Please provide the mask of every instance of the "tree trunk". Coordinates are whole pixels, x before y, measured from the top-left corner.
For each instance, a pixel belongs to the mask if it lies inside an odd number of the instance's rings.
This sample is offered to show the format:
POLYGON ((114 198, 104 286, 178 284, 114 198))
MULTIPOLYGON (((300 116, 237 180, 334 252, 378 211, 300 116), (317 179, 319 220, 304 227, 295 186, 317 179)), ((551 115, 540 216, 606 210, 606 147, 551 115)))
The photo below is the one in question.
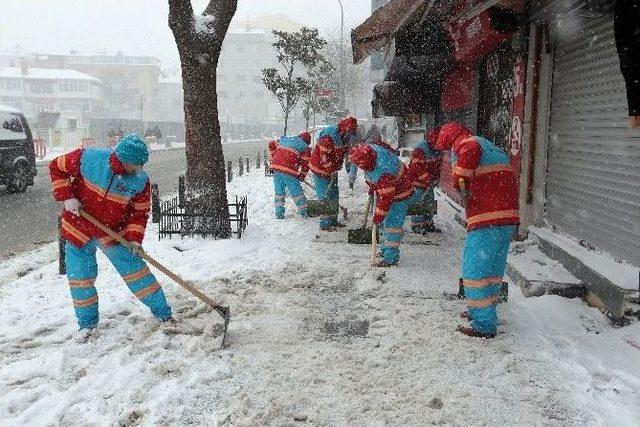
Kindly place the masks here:
POLYGON ((231 233, 226 187, 225 167, 218 115, 216 83, 216 71, 221 49, 228 27, 237 7, 237 0, 211 0, 202 16, 194 17, 190 0, 169 0, 169 25, 173 32, 181 59, 184 96, 186 152, 187 168, 186 176, 188 193, 192 196, 191 209, 205 209, 220 225, 216 237, 229 238, 231 233))
POLYGON ((287 136, 288 124, 289 112, 285 112, 284 121, 284 129, 283 136, 287 136))

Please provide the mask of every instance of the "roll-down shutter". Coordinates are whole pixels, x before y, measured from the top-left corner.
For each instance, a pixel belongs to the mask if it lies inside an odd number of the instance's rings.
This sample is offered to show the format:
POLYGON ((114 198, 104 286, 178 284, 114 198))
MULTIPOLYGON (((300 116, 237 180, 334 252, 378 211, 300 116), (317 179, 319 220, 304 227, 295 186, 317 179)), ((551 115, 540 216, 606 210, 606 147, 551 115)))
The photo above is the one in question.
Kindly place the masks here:
POLYGON ((567 22, 556 31, 548 158, 548 172, 546 194, 546 216, 550 223, 587 242, 635 265, 640 265, 640 131, 627 129, 628 114, 625 93, 625 84, 619 69, 619 64, 613 33, 613 16, 607 15, 596 19, 581 19, 578 26, 567 35, 567 22))

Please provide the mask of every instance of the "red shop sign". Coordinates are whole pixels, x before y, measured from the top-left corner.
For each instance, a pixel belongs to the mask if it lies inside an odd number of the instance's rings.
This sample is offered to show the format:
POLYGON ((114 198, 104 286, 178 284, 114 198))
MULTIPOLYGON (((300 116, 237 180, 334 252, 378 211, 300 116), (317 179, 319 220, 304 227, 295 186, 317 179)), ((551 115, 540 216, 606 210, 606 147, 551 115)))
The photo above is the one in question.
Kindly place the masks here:
POLYGON ((486 10, 475 17, 461 23, 456 21, 446 24, 446 29, 452 42, 455 60, 458 62, 474 62, 496 49, 499 45, 513 36, 514 32, 495 31, 491 25, 490 12, 486 10))

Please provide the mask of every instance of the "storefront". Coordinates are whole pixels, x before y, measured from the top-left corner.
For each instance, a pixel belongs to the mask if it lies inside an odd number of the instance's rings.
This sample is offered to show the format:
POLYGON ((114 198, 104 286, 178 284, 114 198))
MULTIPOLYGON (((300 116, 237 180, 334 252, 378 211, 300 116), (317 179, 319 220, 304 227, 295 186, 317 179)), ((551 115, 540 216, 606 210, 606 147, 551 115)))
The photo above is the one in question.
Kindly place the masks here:
POLYGON ((533 170, 544 177, 537 177, 537 197, 529 197, 527 203, 539 205, 533 222, 539 225, 547 224, 573 236, 585 246, 598 248, 635 265, 640 265, 640 131, 627 128, 628 117, 625 84, 620 69, 613 31, 613 15, 607 7, 599 9, 582 7, 572 10, 560 10, 552 2, 533 16, 535 23, 543 27, 548 35, 545 41, 551 64, 548 71, 551 89, 547 97, 542 96, 535 108, 538 115, 549 114, 539 120, 544 124, 537 128, 537 142, 544 146, 546 155, 535 160, 544 163, 533 170))
MULTIPOLYGON (((451 1, 392 0, 377 11, 351 34, 355 62, 360 61, 376 49, 387 48, 387 69, 385 80, 374 91, 374 114, 392 115, 398 117, 399 127, 406 129, 399 145, 410 146, 423 134, 427 126, 432 127, 453 120, 462 122, 474 132, 494 141, 510 153, 515 170, 520 169, 520 152, 519 148, 524 100, 524 52, 514 50, 512 39, 521 25, 525 2, 520 0, 484 1, 463 0, 451 1), (387 89, 401 86, 403 91, 387 89), (408 96, 396 96, 404 92, 408 96)), ((457 201, 459 196, 450 183, 450 164, 445 161, 440 187, 457 201)))

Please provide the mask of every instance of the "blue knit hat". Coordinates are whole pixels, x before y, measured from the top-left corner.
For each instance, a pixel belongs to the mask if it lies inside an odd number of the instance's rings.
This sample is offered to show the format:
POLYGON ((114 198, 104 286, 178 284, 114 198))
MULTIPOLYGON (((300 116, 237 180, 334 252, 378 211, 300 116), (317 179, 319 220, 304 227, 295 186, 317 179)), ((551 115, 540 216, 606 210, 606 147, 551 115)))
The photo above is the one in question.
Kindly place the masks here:
POLYGON ((117 157, 121 162, 137 165, 144 165, 148 160, 149 156, 146 143, 136 134, 127 134, 119 142, 115 149, 115 153, 117 157))

